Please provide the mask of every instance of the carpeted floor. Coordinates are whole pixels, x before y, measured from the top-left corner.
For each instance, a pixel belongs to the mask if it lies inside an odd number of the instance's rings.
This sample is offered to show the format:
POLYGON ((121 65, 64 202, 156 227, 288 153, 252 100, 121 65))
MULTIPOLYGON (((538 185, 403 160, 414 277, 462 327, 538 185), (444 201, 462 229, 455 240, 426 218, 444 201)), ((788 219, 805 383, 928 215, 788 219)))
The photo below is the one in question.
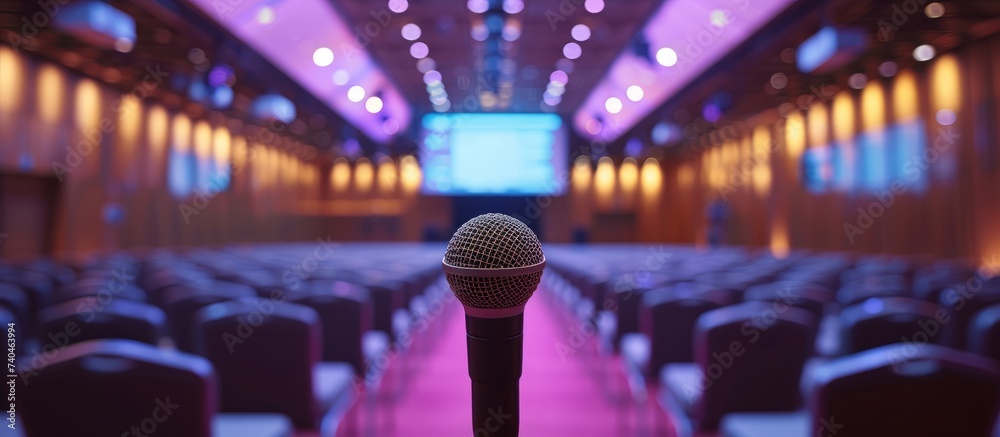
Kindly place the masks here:
MULTIPOLYGON (((539 295, 528 303, 525 316, 524 372, 521 381, 521 437, 571 436, 580 437, 604 437, 620 435, 629 415, 618 412, 594 376, 594 366, 600 366, 589 352, 556 347, 561 343, 568 346, 570 330, 539 295)), ((422 352, 412 355, 409 364, 412 374, 394 402, 387 399, 380 400, 375 416, 357 420, 368 423, 363 429, 376 425, 377 431, 359 433, 366 436, 392 437, 399 436, 472 437, 469 376, 467 370, 464 320, 460 306, 454 304, 441 316, 440 324, 426 333, 440 337, 422 352)), ((400 366, 394 366, 393 373, 385 383, 384 393, 399 382, 400 366)))

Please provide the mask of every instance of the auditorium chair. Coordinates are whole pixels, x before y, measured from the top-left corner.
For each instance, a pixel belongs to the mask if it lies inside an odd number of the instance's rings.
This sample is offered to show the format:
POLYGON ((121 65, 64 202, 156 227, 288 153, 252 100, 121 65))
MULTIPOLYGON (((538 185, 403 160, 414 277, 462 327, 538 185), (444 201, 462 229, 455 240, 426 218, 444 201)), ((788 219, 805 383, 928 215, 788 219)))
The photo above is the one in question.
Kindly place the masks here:
POLYGON ((13 285, 17 286, 26 292, 30 309, 33 314, 48 305, 55 287, 53 279, 43 273, 21 270, 13 280, 13 285))
POLYGON ((962 284, 966 282, 977 275, 976 269, 959 263, 939 262, 930 266, 922 268, 915 273, 914 280, 914 295, 919 298, 935 303, 940 302, 940 295, 947 289, 957 284, 962 284))
POLYGON ((356 374, 361 375, 365 374, 365 359, 363 344, 364 334, 372 329, 372 308, 367 291, 362 287, 342 281, 320 281, 310 284, 308 289, 291 297, 290 302, 312 308, 319 316, 323 341, 321 360, 327 362, 346 362, 352 366, 356 374))
POLYGON ((825 315, 825 306, 833 300, 833 295, 829 290, 821 286, 806 282, 790 281, 779 281, 754 286, 747 289, 744 295, 744 301, 756 301, 769 302, 777 306, 785 305, 806 310, 813 314, 818 320, 825 315))
POLYGON ((977 277, 969 281, 945 289, 940 295, 940 303, 948 312, 952 320, 946 325, 956 347, 966 349, 972 346, 968 343, 967 335, 972 320, 977 313, 986 308, 1000 303, 1000 277, 987 281, 977 277))
POLYGON ((325 363, 320 361, 322 338, 320 316, 310 308, 290 302, 274 301, 254 297, 208 305, 195 314, 195 352, 211 360, 219 378, 221 411, 229 412, 279 413, 289 417, 296 429, 318 431, 323 435, 333 435, 340 421, 353 402, 355 395, 353 367, 347 363, 325 363))
POLYGON ((33 317, 34 313, 26 291, 20 287, 10 284, 5 284, 0 281, 0 307, 10 311, 13 316, 23 325, 17 329, 24 329, 33 325, 33 317))
POLYGON ((616 349, 620 348, 622 339, 626 334, 640 332, 640 316, 643 296, 648 290, 658 289, 682 282, 687 278, 679 277, 669 278, 664 275, 655 275, 651 274, 643 275, 631 274, 627 276, 617 275, 617 279, 605 293, 605 300, 597 302, 603 308, 605 302, 610 301, 614 302, 615 329, 614 336, 610 341, 616 349))
POLYGON ((129 340, 94 340, 67 346, 43 367, 28 369, 18 377, 19 412, 25 434, 29 437, 66 436, 110 436, 135 435, 201 437, 292 437, 291 423, 286 417, 278 415, 237 415, 217 414, 218 400, 215 374, 209 361, 197 356, 162 349, 129 340))
POLYGON ((693 361, 693 336, 698 318, 705 313, 733 303, 733 297, 729 292, 703 284, 684 282, 663 288, 649 291, 641 297, 642 306, 640 327, 641 335, 627 335, 623 338, 621 347, 623 359, 629 364, 641 369, 643 374, 650 378, 655 378, 663 366, 669 363, 693 361))
POLYGON ((967 338, 968 350, 977 354, 1000 361, 1000 304, 984 308, 974 315, 971 322, 968 327, 967 338))
POLYGON ((723 416, 733 412, 795 411, 801 404, 799 385, 803 369, 813 350, 817 323, 814 316, 807 311, 795 307, 776 312, 771 305, 763 302, 747 302, 706 312, 698 319, 694 336, 694 363, 676 363, 665 366, 660 374, 661 392, 660 401, 675 420, 675 432, 682 437, 716 430, 723 416))
POLYGON ((794 414, 743 414, 727 416, 722 426, 722 437, 808 437, 813 435, 863 437, 905 436, 912 437, 938 437, 942 436, 987 437, 995 436, 998 413, 1000 409, 1000 369, 995 361, 969 353, 937 345, 928 345, 916 348, 905 344, 892 344, 836 359, 817 367, 809 384, 809 412, 794 414))
POLYGON ((257 296, 257 292, 247 286, 219 281, 202 284, 182 285, 172 286, 163 291, 163 307, 168 319, 169 330, 176 347, 181 350, 190 352, 194 350, 193 345, 195 313, 202 308, 211 304, 243 298, 257 296))
POLYGON ((929 343, 951 345, 950 335, 946 328, 948 317, 946 312, 937 305, 913 298, 893 297, 895 298, 871 298, 843 309, 838 317, 840 345, 840 354, 845 355, 893 343, 929 343))
POLYGON ((129 284, 123 284, 110 277, 105 278, 88 278, 82 279, 54 293, 51 303, 58 303, 82 297, 97 297, 101 295, 106 295, 101 299, 121 299, 139 302, 147 302, 147 296, 144 290, 136 286, 129 284))
POLYGON ((863 301, 870 298, 887 297, 905 297, 912 296, 913 294, 906 278, 901 275, 882 275, 880 276, 870 276, 858 278, 850 282, 846 282, 837 292, 836 299, 842 306, 849 306, 863 301))
POLYGON ((38 313, 37 338, 43 344, 53 341, 50 337, 64 333, 77 332, 68 336, 68 345, 94 339, 128 339, 155 345, 166 331, 166 317, 161 309, 147 304, 121 299, 113 299, 105 303, 93 296, 85 296, 49 306, 38 313))
POLYGON ((363 287, 368 291, 372 303, 373 313, 373 328, 388 334, 393 341, 397 338, 393 328, 393 318, 396 311, 406 307, 406 287, 405 283, 391 278, 383 272, 373 269, 360 273, 357 277, 344 279, 363 287))

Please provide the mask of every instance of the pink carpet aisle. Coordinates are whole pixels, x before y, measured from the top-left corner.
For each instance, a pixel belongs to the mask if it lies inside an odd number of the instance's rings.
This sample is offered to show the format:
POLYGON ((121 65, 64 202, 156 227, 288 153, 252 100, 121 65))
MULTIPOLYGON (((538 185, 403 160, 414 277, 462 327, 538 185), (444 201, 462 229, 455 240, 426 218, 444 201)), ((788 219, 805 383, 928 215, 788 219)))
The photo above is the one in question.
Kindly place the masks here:
MULTIPOLYGON (((543 297, 536 294, 527 306, 525 316, 524 370, 521 382, 521 437, 571 436, 576 437, 604 437, 633 435, 633 416, 629 411, 616 408, 594 375, 596 364, 590 352, 581 350, 562 359, 556 345, 560 342, 567 345, 570 328, 543 297)), ((377 432, 339 432, 338 437, 368 436, 389 437, 439 436, 444 437, 473 437, 471 426, 470 386, 467 370, 464 320, 459 306, 455 303, 441 316, 440 325, 429 331, 441 336, 436 344, 414 357, 410 364, 414 370, 406 388, 392 406, 383 400, 377 414, 377 432)), ((357 412, 348 421, 351 429, 364 422, 370 424, 359 429, 370 428, 371 417, 362 418, 363 413, 357 412)))

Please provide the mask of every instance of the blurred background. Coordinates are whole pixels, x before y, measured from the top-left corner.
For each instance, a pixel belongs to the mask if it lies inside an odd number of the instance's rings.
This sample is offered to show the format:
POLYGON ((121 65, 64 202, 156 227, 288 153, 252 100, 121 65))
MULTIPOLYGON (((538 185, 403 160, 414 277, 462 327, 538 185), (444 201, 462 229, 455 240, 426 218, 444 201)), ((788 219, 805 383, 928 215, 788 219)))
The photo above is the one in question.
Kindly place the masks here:
POLYGON ((502 212, 526 222, 544 244, 550 267, 528 312, 523 404, 522 435, 991 435, 1000 405, 1000 336, 1000 225, 1000 3, 995 1, 867 0, 10 0, 0 2, 0 317, 9 321, 11 391, 10 435, 119 435, 122 431, 166 435, 469 435, 460 310, 439 273, 445 244, 460 224, 482 213, 502 212), (184 419, 161 421, 168 386, 192 408, 178 410, 184 419), (313 375, 258 387, 258 381, 274 370, 313 375), (276 349, 302 360, 267 358, 276 349), (862 406, 882 411, 881 420, 864 415, 862 406), (728 339, 751 351, 742 359, 728 339), (941 403, 941 392, 966 403, 941 403), (955 414, 967 425, 943 424, 955 414))

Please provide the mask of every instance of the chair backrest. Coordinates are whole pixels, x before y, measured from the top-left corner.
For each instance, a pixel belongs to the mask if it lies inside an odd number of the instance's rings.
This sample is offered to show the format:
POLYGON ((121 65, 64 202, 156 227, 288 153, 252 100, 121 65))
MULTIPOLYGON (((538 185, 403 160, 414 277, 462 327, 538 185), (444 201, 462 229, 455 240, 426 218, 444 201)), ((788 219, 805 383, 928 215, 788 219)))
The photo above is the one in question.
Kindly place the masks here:
POLYGON ((58 303, 81 297, 90 296, 100 296, 102 300, 113 299, 124 299, 139 302, 147 302, 147 297, 145 291, 135 285, 115 283, 113 279, 99 278, 86 278, 78 281, 56 292, 53 297, 52 303, 58 303))
POLYGON ((847 306, 852 305, 873 297, 908 297, 913 295, 912 290, 904 276, 900 275, 884 275, 880 276, 872 276, 860 278, 846 284, 839 289, 836 296, 837 301, 842 305, 847 306))
POLYGON ((894 298, 871 298, 843 309, 838 317, 840 330, 840 352, 845 355, 893 343, 921 343, 951 344, 950 334, 946 327, 947 313, 937 305, 925 301, 908 298, 898 297, 894 298))
POLYGON ((1000 361, 1000 303, 986 308, 978 312, 973 318, 968 327, 967 338, 968 350, 975 353, 1000 361))
POLYGON ((748 302, 707 312, 698 319, 694 339, 694 359, 705 378, 701 382, 703 390, 694 407, 694 418, 699 429, 706 430, 716 429, 722 417, 731 412, 792 411, 801 405, 799 385, 803 367, 814 349, 817 320, 808 311, 790 307, 777 307, 771 303, 759 302, 748 302))
POLYGON ((196 334, 195 351, 212 362, 219 376, 221 391, 221 410, 229 412, 270 412, 286 414, 299 429, 316 429, 319 423, 320 413, 314 393, 314 367, 319 361, 322 341, 319 317, 311 308, 289 302, 248 298, 218 303, 203 308, 195 315, 196 334))
POLYGON ((324 281, 313 285, 305 292, 297 294, 290 300, 294 303, 310 307, 318 313, 322 329, 323 343, 322 360, 331 362, 338 361, 350 363, 359 375, 364 374, 365 368, 362 346, 363 333, 372 329, 372 306, 366 290, 360 286, 340 281, 329 283, 324 281))
POLYGON ((744 292, 744 301, 755 301, 770 302, 800 308, 808 311, 818 318, 823 317, 826 304, 833 300, 832 292, 821 286, 806 282, 792 281, 779 281, 753 286, 744 292))
POLYGON ((104 304, 96 297, 82 297, 47 307, 38 313, 38 329, 37 336, 42 343, 50 341, 49 336, 75 331, 76 335, 68 336, 68 345, 94 339, 128 339, 155 345, 166 331, 166 316, 159 308, 142 303, 126 300, 112 300, 104 304))
POLYGON ((216 387, 211 363, 201 357, 159 349, 149 345, 128 340, 95 340, 65 347, 45 366, 26 370, 19 378, 18 406, 26 433, 31 436, 92 436, 149 435, 212 437, 211 421, 217 410, 216 387))
POLYGON ((815 368, 810 407, 814 430, 840 426, 838 434, 863 437, 901 436, 924 437, 952 436, 975 437, 988 437, 992 435, 1000 405, 1000 370, 994 361, 968 353, 936 345, 917 347, 904 344, 892 344, 834 360, 815 368))
POLYGON ((0 282, 0 306, 9 310, 22 324, 27 326, 33 324, 32 317, 33 313, 27 291, 13 284, 7 284, 0 282))
POLYGON ((164 309, 168 319, 170 334, 179 349, 190 352, 194 352, 193 343, 194 336, 193 329, 195 322, 194 314, 203 307, 221 302, 256 296, 256 292, 248 286, 223 282, 213 282, 203 285, 184 285, 171 287, 164 292, 164 309))
POLYGON ((373 305, 373 329, 382 331, 391 336, 395 335, 392 324, 392 315, 397 309, 406 308, 406 283, 386 278, 384 273, 369 271, 366 278, 353 282, 367 289, 373 305))
POLYGON ((940 303, 949 313, 952 319, 948 324, 948 328, 952 337, 954 345, 959 348, 969 348, 967 334, 972 320, 977 313, 986 308, 1000 303, 1000 284, 986 282, 977 277, 944 290, 940 294, 940 303))
POLYGON ((680 283, 669 287, 648 291, 642 297, 641 331, 650 339, 650 360, 646 373, 651 376, 658 375, 661 367, 666 364, 674 362, 693 362, 693 334, 698 318, 704 313, 727 305, 729 297, 727 293, 718 291, 711 287, 693 283, 680 283))

